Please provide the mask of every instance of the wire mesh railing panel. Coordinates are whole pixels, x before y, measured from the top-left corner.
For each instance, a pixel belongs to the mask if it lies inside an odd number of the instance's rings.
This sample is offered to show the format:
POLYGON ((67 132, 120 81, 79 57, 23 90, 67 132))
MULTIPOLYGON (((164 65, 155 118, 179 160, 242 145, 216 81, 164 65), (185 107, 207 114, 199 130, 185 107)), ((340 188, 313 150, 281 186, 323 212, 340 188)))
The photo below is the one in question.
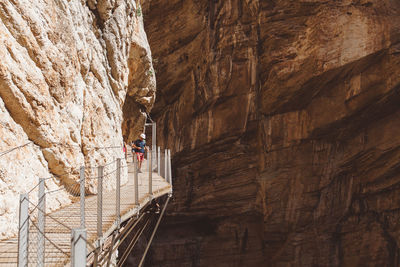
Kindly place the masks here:
POLYGON ((34 220, 29 219, 29 222, 31 226, 29 231, 28 244, 28 256, 27 254, 28 261, 28 265, 38 265, 38 259, 39 247, 37 242, 38 236, 39 238, 38 232, 36 228, 32 227, 32 221, 34 220))
POLYGON ((42 243, 39 245, 38 242, 39 234, 38 236, 38 231, 37 227, 34 227, 32 223, 34 221, 38 222, 37 221, 38 216, 40 207, 38 202, 32 202, 29 198, 28 216, 25 221, 27 222, 28 229, 29 229, 28 233, 28 237, 20 240, 20 243, 22 240, 22 245, 27 244, 27 247, 28 251, 26 255, 23 255, 23 258, 26 257, 28 265, 31 264, 37 265, 38 253, 40 253, 40 245, 41 245, 42 249, 44 249, 44 244, 42 243))
POLYGON ((140 208, 155 195, 168 188, 165 179, 170 179, 170 158, 169 151, 159 149, 149 150, 141 166, 142 173, 137 172, 138 164, 137 154, 128 152, 126 159, 114 159, 99 167, 83 167, 74 171, 74 179, 59 180, 55 177, 49 177, 41 178, 39 183, 26 194, 21 196, 26 206, 26 229, 20 224, 20 236, 8 243, 0 242, 0 265, 9 264, 14 267, 18 260, 18 250, 19 240, 27 252, 22 253, 20 259, 31 265, 40 266, 65 266, 73 257, 74 245, 70 244, 78 229, 87 228, 84 235, 88 253, 99 250, 103 241, 111 232, 119 228, 122 218, 128 218, 138 213, 140 208))
POLYGON ((35 220, 30 220, 31 225, 29 235, 29 264, 33 264, 35 266, 64 266, 70 259, 71 244, 70 240, 71 234, 71 229, 62 224, 58 221, 46 215, 46 224, 45 231, 43 233, 35 220), (44 240, 43 245, 39 241, 42 237, 44 240))
POLYGON ((103 211, 102 231, 103 233, 110 229, 113 224, 116 223, 118 217, 117 210, 117 198, 120 197, 120 181, 118 185, 116 180, 121 179, 121 163, 117 167, 118 161, 115 161, 113 164, 106 167, 103 177, 103 202, 102 213, 103 211), (119 188, 117 187, 119 184, 119 188))
POLYGON ((157 172, 157 149, 152 149, 150 153, 151 153, 152 159, 152 170, 153 172, 157 172))
POLYGON ((45 198, 57 192, 51 191, 37 198, 39 199, 39 203, 29 202, 29 218, 28 247, 28 264, 36 266, 44 266, 48 264, 51 266, 62 266, 69 261, 70 245, 70 240, 71 230, 75 223, 73 214, 69 212, 69 216, 62 216, 62 210, 49 214, 46 213, 45 205, 45 198), (42 204, 40 200, 44 201, 42 204))
POLYGON ((160 156, 160 164, 159 162, 160 168, 159 175, 164 178, 165 178, 166 172, 166 156, 164 151, 161 151, 160 156))

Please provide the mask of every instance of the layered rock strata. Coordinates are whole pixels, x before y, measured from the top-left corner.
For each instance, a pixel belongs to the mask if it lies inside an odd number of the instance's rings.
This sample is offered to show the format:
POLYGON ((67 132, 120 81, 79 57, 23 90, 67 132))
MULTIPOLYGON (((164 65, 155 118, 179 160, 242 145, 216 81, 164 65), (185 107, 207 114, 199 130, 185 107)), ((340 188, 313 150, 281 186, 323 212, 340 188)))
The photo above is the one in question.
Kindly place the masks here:
MULTIPOLYGON (((152 68, 151 54, 144 29, 140 5, 136 1, 108 0, 69 1, 65 0, 5 0, 0 2, 0 89, 1 131, 0 151, 5 151, 29 142, 29 144, 0 157, 0 238, 6 238, 16 233, 19 194, 28 191, 36 185, 39 177, 55 177, 46 182, 47 190, 70 184, 78 179, 80 166, 86 166, 87 186, 89 192, 96 192, 96 166, 110 164, 116 157, 122 157, 122 144, 133 139, 137 133, 142 131, 146 113, 150 110, 155 98, 155 78, 152 68)), ((69 203, 69 193, 60 191, 47 201, 47 208, 54 209, 69 203)), ((33 202, 36 195, 36 190, 32 192, 33 202)), ((104 182, 106 187, 110 187, 111 183, 104 182)))
POLYGON ((400 15, 400 3, 392 0, 290 1, 229 0, 225 1, 170 1, 152 0, 145 2, 145 25, 153 55, 157 74, 158 94, 153 114, 158 124, 158 141, 173 149, 174 200, 158 233, 146 266, 399 266, 400 150, 400 15))

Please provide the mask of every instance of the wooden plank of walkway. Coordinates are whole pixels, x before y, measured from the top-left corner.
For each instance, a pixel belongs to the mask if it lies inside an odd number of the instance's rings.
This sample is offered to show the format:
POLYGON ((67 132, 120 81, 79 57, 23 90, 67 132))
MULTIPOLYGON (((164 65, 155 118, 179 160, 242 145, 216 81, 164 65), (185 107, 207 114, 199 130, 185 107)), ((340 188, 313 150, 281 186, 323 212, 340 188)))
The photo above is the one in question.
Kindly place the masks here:
MULTIPOLYGON (((45 266, 62 266, 69 265, 70 255, 71 229, 80 227, 80 210, 79 201, 46 215, 45 230, 45 266)), ((133 178, 133 167, 131 163, 128 166, 128 181, 125 185, 121 186, 121 193, 120 208, 122 220, 126 220, 134 215, 144 206, 149 202, 148 185, 149 174, 147 170, 139 174, 138 178, 139 182, 139 206, 135 207, 135 194, 133 178)), ((93 195, 86 198, 85 207, 85 224, 87 230, 88 252, 93 251, 97 237, 97 196, 93 195)), ((103 223, 102 227, 103 237, 107 237, 115 228, 114 223, 116 219, 116 190, 103 192, 103 223)), ((0 242, 0 266, 16 266, 18 245, 17 239, 14 238, 6 241, 0 242)), ((170 192, 171 186, 160 176, 157 173, 153 172, 152 187, 153 195, 154 199, 170 192)), ((29 241, 29 263, 33 266, 37 265, 37 252, 38 248, 37 239, 38 230, 31 222, 30 228, 29 241)))

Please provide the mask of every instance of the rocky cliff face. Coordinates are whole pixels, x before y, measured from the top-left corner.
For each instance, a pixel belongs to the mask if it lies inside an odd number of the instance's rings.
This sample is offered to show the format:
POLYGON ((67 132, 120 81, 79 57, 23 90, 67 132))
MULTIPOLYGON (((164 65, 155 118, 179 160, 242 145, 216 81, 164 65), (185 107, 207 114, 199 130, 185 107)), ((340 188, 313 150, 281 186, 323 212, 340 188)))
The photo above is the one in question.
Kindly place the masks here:
MULTIPOLYGON (((144 30, 141 9, 137 1, 107 0, 70 1, 64 0, 21 1, 1 0, 0 5, 0 131, 1 135, 0 150, 2 152, 24 144, 28 145, 0 156, 0 237, 5 238, 15 234, 17 223, 19 194, 27 192, 37 184, 39 177, 48 177, 54 175, 55 179, 48 180, 46 186, 53 189, 76 180, 79 174, 79 167, 84 165, 92 167, 108 163, 121 156, 123 140, 129 141, 142 129, 145 118, 145 111, 149 111, 155 99, 155 79, 152 68, 151 54, 144 30)), ((47 208, 53 209, 70 202, 68 192, 61 192, 48 199, 47 208)), ((87 179, 88 190, 92 190, 96 184, 94 180, 87 179)), ((87 169, 87 176, 96 175, 91 169, 87 169)), ((31 196, 37 196, 34 190, 31 196)))
POLYGON ((177 1, 150 0, 145 2, 145 25, 153 55, 157 74, 158 94, 153 116, 158 122, 158 140, 173 150, 174 200, 155 242, 147 262, 149 266, 399 266, 400 218, 400 140, 400 3, 394 0, 290 1, 227 0, 223 1, 190 0, 177 1))

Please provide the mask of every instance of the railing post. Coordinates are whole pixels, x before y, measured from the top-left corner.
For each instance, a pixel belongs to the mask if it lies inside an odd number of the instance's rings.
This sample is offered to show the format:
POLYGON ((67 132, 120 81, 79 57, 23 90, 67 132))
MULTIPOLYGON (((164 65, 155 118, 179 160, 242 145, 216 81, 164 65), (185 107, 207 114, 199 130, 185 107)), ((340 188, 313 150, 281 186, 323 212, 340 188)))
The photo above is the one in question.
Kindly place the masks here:
POLYGON ((151 156, 152 151, 149 147, 148 150, 146 154, 147 154, 147 164, 148 172, 150 172, 151 168, 150 162, 149 158, 150 160, 151 156))
POLYGON ((161 176, 161 151, 160 147, 158 147, 157 156, 157 171, 159 176, 161 176))
POLYGON ((168 177, 168 154, 167 149, 165 149, 164 158, 164 179, 168 182, 169 182, 168 177))
MULTIPOLYGON (((153 170, 152 167, 149 171, 149 179, 148 183, 149 191, 148 190, 149 196, 150 201, 153 197, 152 184, 152 174, 153 170)), ((152 160, 153 156, 152 155, 154 154, 150 153, 149 152, 150 158, 149 156, 148 163, 151 168, 152 166, 152 160)))
POLYGON ((74 267, 85 267, 86 265, 86 235, 87 237, 86 229, 72 229, 71 234, 71 266, 74 267))
POLYGON ((152 124, 152 150, 155 151, 156 147, 156 124, 154 121, 152 124))
POLYGON ((39 267, 43 267, 45 262, 44 260, 45 254, 45 235, 44 237, 45 231, 45 203, 45 179, 41 178, 39 180, 38 201, 38 238, 37 242, 38 248, 37 255, 38 265, 39 267))
MULTIPOLYGON (((152 164, 151 166, 153 171, 153 164, 154 164, 156 160, 155 156, 156 157, 157 148, 156 145, 157 144, 156 141, 156 135, 157 137, 156 130, 156 124, 154 121, 152 124, 152 149, 151 147, 152 153, 152 164)), ((157 167, 156 165, 155 167, 157 167)))
POLYGON ((19 222, 18 245, 18 266, 20 267, 24 267, 28 266, 28 250, 29 240, 28 241, 29 234, 29 199, 28 194, 22 194, 20 195, 19 218, 19 222))
POLYGON ((81 228, 85 228, 85 168, 83 165, 80 169, 80 220, 81 228))
POLYGON ((97 235, 98 239, 101 239, 102 237, 102 203, 103 175, 104 166, 99 166, 98 169, 98 181, 97 200, 97 235))
MULTIPOLYGON (((172 188, 172 175, 171 160, 171 151, 172 150, 168 149, 168 172, 169 182, 171 186, 171 187, 172 188)), ((171 189, 171 191, 173 190, 171 189)))
POLYGON ((137 207, 139 204, 139 198, 138 181, 138 162, 137 157, 138 156, 134 155, 134 181, 135 199, 135 203, 134 203, 137 207))
POLYGON ((157 170, 157 149, 155 148, 156 149, 151 149, 151 157, 152 161, 151 168, 152 172, 156 170, 157 170))
POLYGON ((99 253, 101 250, 102 236, 103 238, 102 227, 102 206, 103 180, 103 176, 104 166, 99 166, 98 169, 98 178, 97 199, 97 247, 94 252, 94 266, 98 266, 98 261, 99 253))
POLYGON ((120 188, 121 170, 121 160, 122 159, 118 158, 116 164, 117 162, 116 171, 116 218, 117 228, 119 228, 121 222, 120 211, 120 188))

